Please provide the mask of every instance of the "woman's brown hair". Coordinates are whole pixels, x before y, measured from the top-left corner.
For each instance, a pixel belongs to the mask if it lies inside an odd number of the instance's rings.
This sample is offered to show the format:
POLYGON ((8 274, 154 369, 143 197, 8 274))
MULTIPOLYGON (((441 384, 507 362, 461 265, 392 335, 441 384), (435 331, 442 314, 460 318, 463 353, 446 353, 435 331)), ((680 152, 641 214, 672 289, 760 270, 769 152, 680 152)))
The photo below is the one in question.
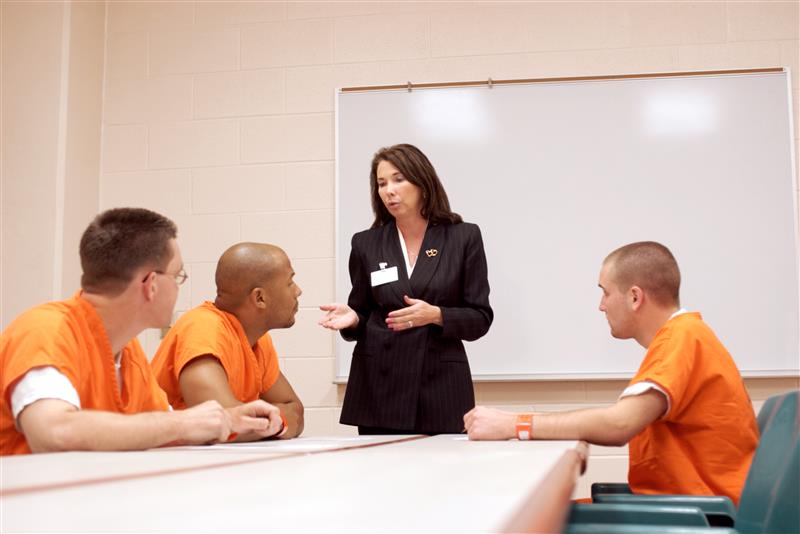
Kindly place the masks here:
POLYGON ((407 180, 421 189, 422 197, 421 216, 428 220, 429 224, 453 224, 462 222, 461 216, 451 211, 448 198, 443 186, 432 164, 422 151, 410 144, 399 144, 379 149, 374 155, 371 166, 370 178, 371 200, 375 218, 372 228, 382 226, 394 220, 379 196, 377 181, 377 169, 380 161, 387 161, 396 167, 407 180))

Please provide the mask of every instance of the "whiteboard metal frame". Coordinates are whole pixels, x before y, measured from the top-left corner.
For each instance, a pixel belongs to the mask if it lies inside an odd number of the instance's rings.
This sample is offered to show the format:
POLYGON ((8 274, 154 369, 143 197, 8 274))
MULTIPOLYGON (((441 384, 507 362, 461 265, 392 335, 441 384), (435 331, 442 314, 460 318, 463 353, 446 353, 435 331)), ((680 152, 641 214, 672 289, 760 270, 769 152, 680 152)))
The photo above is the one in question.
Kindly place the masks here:
POLYGON ((780 67, 767 67, 763 68, 717 70, 707 71, 687 71, 664 73, 649 73, 585 76, 495 80, 490 77, 486 80, 419 83, 413 83, 376 86, 362 86, 346 87, 335 90, 335 94, 345 93, 383 91, 406 91, 410 92, 416 89, 423 89, 486 86, 490 88, 495 85, 527 85, 539 83, 553 83, 599 81, 627 80, 634 79, 687 77, 745 74, 778 73, 788 72, 788 68, 780 67))

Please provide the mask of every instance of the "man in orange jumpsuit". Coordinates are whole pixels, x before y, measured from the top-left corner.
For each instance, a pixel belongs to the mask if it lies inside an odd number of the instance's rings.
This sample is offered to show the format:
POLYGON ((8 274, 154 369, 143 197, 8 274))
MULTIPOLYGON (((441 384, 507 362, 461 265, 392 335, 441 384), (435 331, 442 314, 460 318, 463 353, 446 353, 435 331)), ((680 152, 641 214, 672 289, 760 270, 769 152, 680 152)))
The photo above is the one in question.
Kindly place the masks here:
MULTIPOLYGON (((240 243, 227 249, 218 261, 216 272, 217 296, 215 302, 207 302, 182 315, 163 340, 153 360, 153 368, 158 381, 173 407, 193 406, 209 400, 218 401, 222 406, 231 407, 260 398, 278 407, 284 422, 277 437, 290 438, 299 435, 303 429, 303 406, 290 384, 279 369, 277 355, 268 331, 277 328, 288 328, 294 324, 301 290, 294 280, 294 273, 289 259, 283 250, 271 245, 256 243, 240 243)), ((261 439, 258 434, 239 434, 238 441, 261 439)))
POLYGON ((736 365, 727 351, 698 313, 681 309, 679 303, 680 273, 674 257, 665 246, 652 242, 641 242, 624 246, 611 253, 604 261, 598 280, 603 293, 599 307, 606 315, 613 337, 621 339, 634 339, 648 350, 635 376, 614 406, 559 413, 516 414, 478 406, 465 415, 465 426, 471 439, 578 439, 601 445, 629 446, 629 485, 635 493, 666 494, 725 495, 738 502, 759 438, 753 408, 736 365))
POLYGON ((198 444, 228 440, 232 433, 256 433, 265 437, 279 432, 280 420, 278 409, 261 400, 228 410, 216 402, 205 403, 188 410, 170 411, 166 396, 159 387, 136 337, 145 328, 165 326, 170 320, 179 285, 186 279, 173 221, 146 209, 123 208, 110 210, 96 216, 81 238, 82 290, 68 300, 40 305, 22 314, 9 325, 0 338, 0 388, 0 454, 77 450, 122 450, 143 449, 170 444, 198 444))

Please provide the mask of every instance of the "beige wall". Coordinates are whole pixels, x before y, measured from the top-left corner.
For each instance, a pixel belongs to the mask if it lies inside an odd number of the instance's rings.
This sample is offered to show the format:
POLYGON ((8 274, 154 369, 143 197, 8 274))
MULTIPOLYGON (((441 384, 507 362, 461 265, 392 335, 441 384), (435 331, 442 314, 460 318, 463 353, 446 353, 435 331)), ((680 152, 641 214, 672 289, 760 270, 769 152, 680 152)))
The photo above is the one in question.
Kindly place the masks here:
POLYGON ((52 299, 55 238, 55 177, 57 161, 62 34, 63 7, 43 4, 2 2, 0 6, 2 17, 2 176, 2 295, 1 320, 3 327, 15 316, 33 303, 52 299))
POLYGON ((98 197, 102 85, 105 32, 105 7, 103 3, 44 3, 4 1, 0 6, 2 23, 2 190, 2 266, 0 277, 0 326, 4 327, 20 312, 35 304, 69 295, 79 286, 80 272, 77 250, 80 234, 98 207, 98 197))
MULTIPOLYGON (((784 66, 792 68, 796 136, 798 121, 798 2, 604 3, 360 2, 356 3, 244 2, 112 2, 107 3, 2 3, 3 136, 2 141, 2 325, 29 305, 69 293, 77 286, 76 239, 93 212, 114 206, 137 205, 158 210, 176 219, 190 279, 181 291, 178 313, 213 297, 213 264, 224 247, 244 239, 278 243, 289 252, 304 292, 297 324, 292 330, 273 332, 283 369, 307 405, 307 435, 353 432, 337 423, 344 388, 333 384, 333 337, 316 326, 316 306, 333 298, 334 182, 334 88, 344 86, 420 82, 784 66), (97 166, 102 155, 102 170, 98 185, 97 166)), ((479 383, 476 387, 478 402, 520 409, 550 410, 613 403, 623 382, 593 382, 479 383)), ((595 448, 587 479, 624 480, 625 449, 595 448)), ((772 392, 798 387, 798 379, 760 379, 747 382, 756 405, 772 392)), ((150 330, 142 336, 150 353, 158 344, 158 333, 150 330)))

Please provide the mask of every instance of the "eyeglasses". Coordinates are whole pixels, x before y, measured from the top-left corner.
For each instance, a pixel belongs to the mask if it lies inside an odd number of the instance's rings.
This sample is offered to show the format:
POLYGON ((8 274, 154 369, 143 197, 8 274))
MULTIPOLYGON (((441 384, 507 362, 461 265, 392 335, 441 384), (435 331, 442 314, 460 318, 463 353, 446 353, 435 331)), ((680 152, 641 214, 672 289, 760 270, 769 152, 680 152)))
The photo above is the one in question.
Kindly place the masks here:
POLYGON ((166 275, 173 277, 175 281, 178 286, 182 285, 188 278, 188 275, 183 268, 177 273, 169 273, 162 271, 155 270, 154 272, 157 274, 166 275))

